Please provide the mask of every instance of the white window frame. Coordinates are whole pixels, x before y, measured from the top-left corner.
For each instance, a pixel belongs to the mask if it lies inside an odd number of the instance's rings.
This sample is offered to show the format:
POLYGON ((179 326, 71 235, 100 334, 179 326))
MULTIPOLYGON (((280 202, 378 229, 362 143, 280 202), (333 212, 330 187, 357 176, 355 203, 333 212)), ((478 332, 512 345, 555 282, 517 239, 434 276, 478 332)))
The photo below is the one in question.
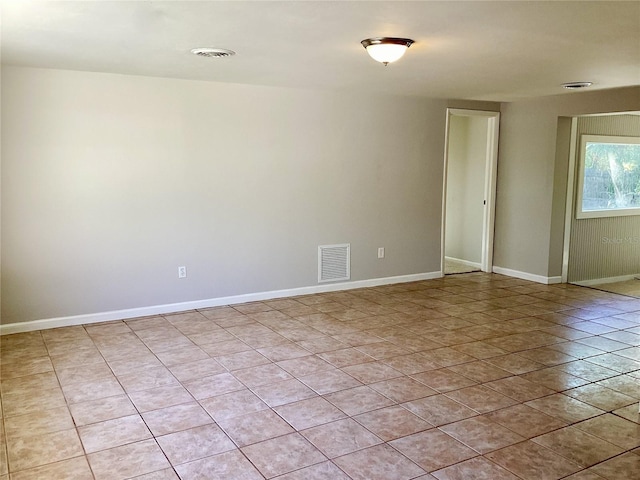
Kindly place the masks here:
POLYGON ((640 144, 640 137, 620 136, 590 135, 581 135, 580 142, 580 153, 576 205, 576 218, 580 219, 626 216, 636 215, 640 215, 640 207, 599 210, 582 210, 585 167, 586 144, 589 143, 626 144, 640 144))

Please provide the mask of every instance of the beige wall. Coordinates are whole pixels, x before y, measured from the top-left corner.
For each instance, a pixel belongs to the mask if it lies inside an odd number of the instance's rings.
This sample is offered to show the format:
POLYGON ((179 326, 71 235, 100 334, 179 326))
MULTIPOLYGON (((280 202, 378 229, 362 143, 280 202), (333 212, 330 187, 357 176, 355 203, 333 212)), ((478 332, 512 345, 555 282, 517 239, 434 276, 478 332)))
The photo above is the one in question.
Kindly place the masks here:
MULTIPOLYGON (((445 107, 486 108, 478 104, 405 97, 357 95, 353 93, 287 89, 91 73, 4 67, 2 73, 2 324, 317 285, 317 245, 350 241, 352 248, 352 280, 360 280, 438 271, 440 267, 440 237, 445 107), (188 267, 188 279, 177 280, 177 266, 188 267), (375 249, 386 247, 386 258, 378 261, 375 249)), ((527 100, 502 105, 496 228, 495 265, 543 276, 560 274, 561 242, 565 199, 558 189, 563 173, 555 157, 558 117, 590 113, 640 110, 640 87, 527 100)))
MULTIPOLYGON (((628 216, 576 219, 573 213, 572 220, 568 276, 568 281, 580 281, 640 274, 640 215, 628 216)), ((613 115, 611 116, 593 116, 578 118, 577 125, 576 151, 580 158, 580 135, 590 135, 640 136, 640 115, 613 115)))
MULTIPOLYGON (((566 195, 566 168, 556 168, 556 152, 559 118, 585 114, 640 110, 640 86, 606 91, 583 92, 525 100, 502 105, 499 151, 494 258, 494 265, 504 268, 544 277, 561 276, 564 218, 566 195), (557 191, 564 184, 562 192, 557 191)), ((568 163, 568 156, 557 160, 568 163)))
POLYGON ((2 73, 2 318, 3 324, 317 285, 317 245, 351 242, 352 281, 439 271, 443 151, 446 103, 441 100, 261 87, 80 72, 4 67, 2 73), (188 279, 178 280, 176 267, 187 265, 188 279), (386 258, 377 260, 377 247, 386 247, 386 258))
POLYGON ((482 246, 484 183, 487 141, 487 119, 482 117, 474 117, 454 115, 450 117, 447 176, 445 256, 480 264, 482 255, 482 246))

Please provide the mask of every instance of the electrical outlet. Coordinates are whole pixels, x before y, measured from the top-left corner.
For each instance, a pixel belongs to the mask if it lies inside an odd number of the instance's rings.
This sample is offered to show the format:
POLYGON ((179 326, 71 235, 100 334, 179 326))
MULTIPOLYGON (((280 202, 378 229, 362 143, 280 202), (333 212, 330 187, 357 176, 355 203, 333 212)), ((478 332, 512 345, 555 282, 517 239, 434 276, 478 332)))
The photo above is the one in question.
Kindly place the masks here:
POLYGON ((187 276, 187 271, 186 266, 182 266, 178 267, 178 277, 179 279, 188 277, 187 276))
POLYGON ((378 250, 378 259, 381 259, 385 257, 385 248, 383 247, 379 247, 378 250))

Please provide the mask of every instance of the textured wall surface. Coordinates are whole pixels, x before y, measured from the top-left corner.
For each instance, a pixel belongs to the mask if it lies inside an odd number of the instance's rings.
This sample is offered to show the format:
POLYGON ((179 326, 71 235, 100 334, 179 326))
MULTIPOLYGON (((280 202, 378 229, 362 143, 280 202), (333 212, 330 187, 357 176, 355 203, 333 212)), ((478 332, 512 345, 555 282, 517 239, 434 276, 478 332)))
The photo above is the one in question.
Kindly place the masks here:
MULTIPOLYGON (((568 281, 580 281, 636 274, 640 273, 640 215, 596 218, 576 219, 574 207, 572 219, 569 259, 568 281)), ((610 116, 591 116, 579 118, 577 128, 577 144, 576 149, 579 158, 580 136, 585 134, 596 135, 640 136, 640 115, 612 115, 610 116)), ((577 174, 580 171, 576 162, 577 174)))

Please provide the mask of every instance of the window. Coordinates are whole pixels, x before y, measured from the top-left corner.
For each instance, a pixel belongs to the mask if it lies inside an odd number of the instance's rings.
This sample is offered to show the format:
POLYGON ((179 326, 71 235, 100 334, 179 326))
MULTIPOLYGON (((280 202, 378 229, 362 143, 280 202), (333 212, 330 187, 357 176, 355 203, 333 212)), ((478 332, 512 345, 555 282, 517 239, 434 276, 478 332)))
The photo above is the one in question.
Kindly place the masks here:
POLYGON ((579 180, 576 218, 607 217, 629 215, 640 215, 640 137, 597 136, 593 135, 581 135, 579 180))

